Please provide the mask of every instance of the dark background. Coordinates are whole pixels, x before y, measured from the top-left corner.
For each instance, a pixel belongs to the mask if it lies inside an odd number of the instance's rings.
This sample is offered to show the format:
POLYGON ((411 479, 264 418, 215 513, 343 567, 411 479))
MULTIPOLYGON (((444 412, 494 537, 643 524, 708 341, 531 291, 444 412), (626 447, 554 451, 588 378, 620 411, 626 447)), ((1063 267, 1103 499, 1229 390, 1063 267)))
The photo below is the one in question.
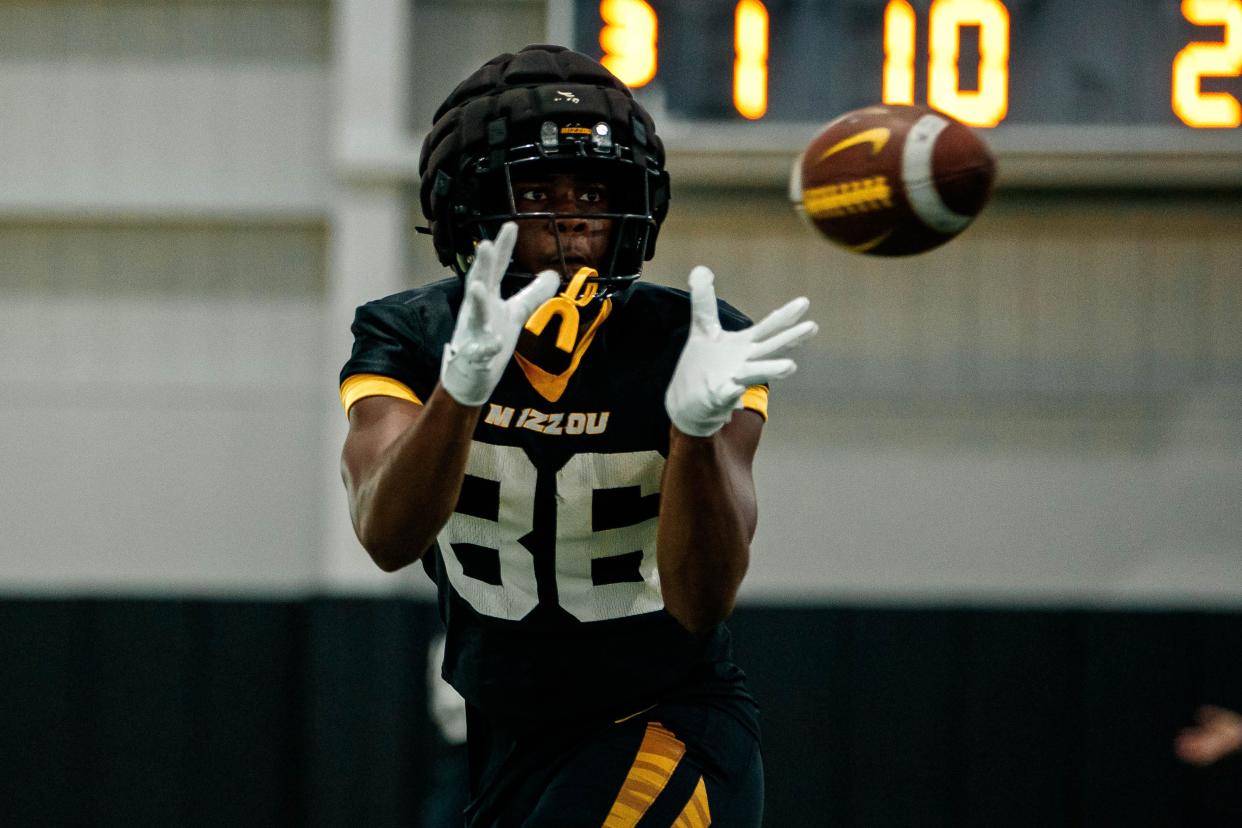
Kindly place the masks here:
MULTIPOLYGON (((839 607, 790 608, 748 605, 731 621, 737 654, 764 709, 768 826, 1242 826, 1242 761, 1237 756, 1206 770, 1183 766, 1172 756, 1171 739, 1201 701, 1242 706, 1242 613, 839 607)), ((428 639, 439 627, 432 604, 423 601, 326 598, 291 601, 0 599, 0 823, 7 825, 416 825, 438 739, 426 715, 425 660, 428 639)))

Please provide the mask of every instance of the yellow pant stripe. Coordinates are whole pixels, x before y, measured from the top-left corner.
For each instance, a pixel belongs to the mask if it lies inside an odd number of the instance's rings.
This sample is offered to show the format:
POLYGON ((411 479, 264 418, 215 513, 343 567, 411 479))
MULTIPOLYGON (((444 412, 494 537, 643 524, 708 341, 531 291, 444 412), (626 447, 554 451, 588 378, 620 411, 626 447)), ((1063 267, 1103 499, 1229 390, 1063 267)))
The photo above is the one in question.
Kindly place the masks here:
POLYGON ((685 752, 685 745, 658 722, 649 722, 634 761, 603 824, 603 828, 634 828, 665 787, 685 752))
POLYGON ((710 811, 704 782, 701 776, 690 799, 675 821, 673 828, 708 828, 711 823, 710 811))

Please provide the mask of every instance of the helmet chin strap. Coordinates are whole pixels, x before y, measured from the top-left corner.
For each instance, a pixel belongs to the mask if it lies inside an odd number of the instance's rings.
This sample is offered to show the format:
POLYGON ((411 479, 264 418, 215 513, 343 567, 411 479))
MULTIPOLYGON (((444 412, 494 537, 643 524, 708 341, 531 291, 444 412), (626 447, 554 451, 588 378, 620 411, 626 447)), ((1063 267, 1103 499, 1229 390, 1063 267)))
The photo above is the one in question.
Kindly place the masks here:
POLYGON ((595 297, 599 285, 589 279, 598 275, 594 268, 584 266, 579 268, 561 293, 549 299, 534 311, 524 328, 537 336, 541 334, 554 316, 560 317, 560 326, 557 334, 556 347, 566 353, 572 352, 577 336, 579 325, 579 307, 585 307, 595 297))

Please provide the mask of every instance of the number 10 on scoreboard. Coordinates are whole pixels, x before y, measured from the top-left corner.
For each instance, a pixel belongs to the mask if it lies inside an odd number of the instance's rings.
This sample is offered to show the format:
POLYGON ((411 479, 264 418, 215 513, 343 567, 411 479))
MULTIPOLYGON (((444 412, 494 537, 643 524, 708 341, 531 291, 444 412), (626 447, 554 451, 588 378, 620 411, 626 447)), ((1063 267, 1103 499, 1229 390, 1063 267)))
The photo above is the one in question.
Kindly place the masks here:
MULTIPOLYGON (((1009 108, 1010 13, 1002 0, 933 0, 928 11, 928 105, 973 126, 991 127, 1003 122, 1009 108), (959 73, 961 30, 967 26, 978 30, 979 49, 976 89, 963 89, 959 73)), ((1198 26, 1223 26, 1224 39, 1216 42, 1191 42, 1179 51, 1171 67, 1170 101, 1173 112, 1187 126, 1232 128, 1242 125, 1242 104, 1228 92, 1202 92, 1202 78, 1242 76, 1242 0, 1180 0, 1184 19, 1198 26)), ((650 82, 657 72, 657 14, 645 0, 602 0, 599 7, 604 26, 600 33, 604 65, 634 89, 650 82)), ((737 112, 747 119, 761 119, 767 112, 769 23, 767 10, 762 0, 739 0, 734 9, 733 103, 737 112)), ((887 0, 883 20, 882 101, 891 104, 914 104, 917 15, 909 0, 887 0)))

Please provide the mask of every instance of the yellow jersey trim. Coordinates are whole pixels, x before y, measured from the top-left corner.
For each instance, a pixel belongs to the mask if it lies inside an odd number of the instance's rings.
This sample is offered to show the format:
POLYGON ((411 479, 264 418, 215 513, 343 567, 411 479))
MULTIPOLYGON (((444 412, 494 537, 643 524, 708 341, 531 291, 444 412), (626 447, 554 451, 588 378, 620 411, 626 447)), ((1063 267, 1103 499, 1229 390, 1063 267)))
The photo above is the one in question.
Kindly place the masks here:
POLYGON ((768 387, 761 385, 756 385, 748 388, 742 395, 742 407, 752 410, 759 414, 766 422, 768 418, 768 401, 769 391, 768 387))
POLYGON ((567 369, 559 375, 549 373, 515 352, 514 357, 534 389, 542 396, 551 402, 556 402, 563 394, 567 385, 599 328, 610 314, 612 306, 611 300, 605 299, 599 313, 573 351, 571 361, 567 369))
POLYGON ((352 405, 361 399, 372 396, 387 396, 407 400, 416 404, 423 405, 421 401, 408 386, 392 378, 374 374, 357 374, 347 377, 340 387, 340 396, 343 407, 347 415, 352 405))

